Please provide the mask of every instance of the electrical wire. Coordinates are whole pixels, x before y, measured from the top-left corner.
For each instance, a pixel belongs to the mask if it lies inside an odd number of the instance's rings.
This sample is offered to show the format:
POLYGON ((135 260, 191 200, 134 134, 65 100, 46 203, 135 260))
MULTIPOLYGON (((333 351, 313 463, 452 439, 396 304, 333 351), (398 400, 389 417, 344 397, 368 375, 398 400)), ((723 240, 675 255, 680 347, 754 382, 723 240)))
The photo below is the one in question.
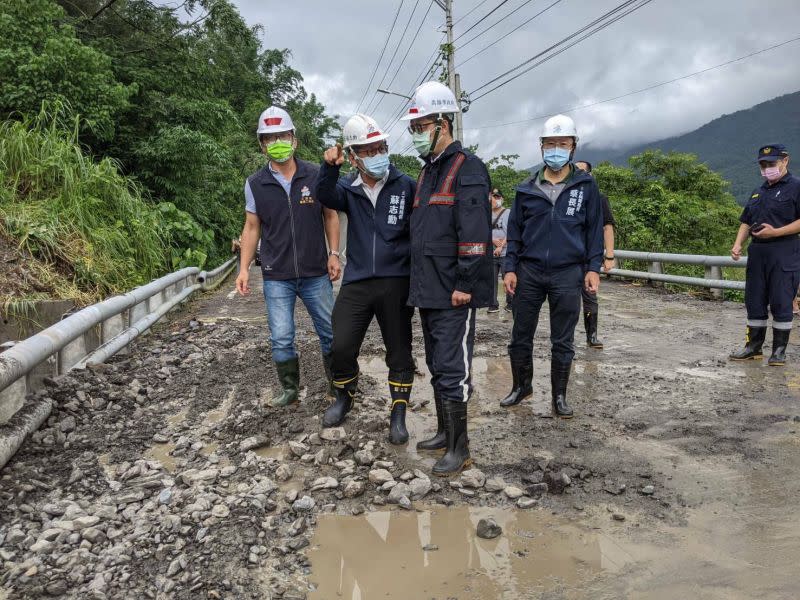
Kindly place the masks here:
POLYGON ((381 62, 392 35, 399 15, 405 0, 401 0, 399 4, 383 48, 372 72, 363 94, 356 108, 356 112, 358 112, 365 98, 371 87, 375 75, 381 62))
POLYGON ((555 0, 554 2, 519 25, 485 47, 471 55, 466 59, 459 63, 455 68, 459 68, 476 57, 517 31, 550 9, 564 0, 555 0))
POLYGON ((629 0, 593 22, 522 63, 476 88, 473 92, 478 91, 501 79, 505 76, 534 61, 540 57, 544 57, 525 69, 481 94, 470 100, 474 102, 497 90, 527 73, 531 70, 550 60, 584 40, 596 34, 625 17, 648 4, 654 0, 629 0), (589 29, 597 24, 594 30, 589 31, 571 43, 547 56, 543 56, 589 29), (610 20, 603 22, 608 16, 628 6, 627 11, 610 20), (640 2, 637 6, 636 2, 640 2))
POLYGON ((465 14, 463 15, 453 23, 454 27, 464 19, 474 12, 481 6, 487 2, 489 0, 482 0, 482 1, 478 3, 478 4, 465 14))
POLYGON ((602 104, 618 100, 658 88, 730 65, 778 48, 800 40, 800 36, 788 40, 715 65, 684 75, 616 96, 575 107, 554 111, 545 115, 541 115, 526 119, 490 125, 468 128, 464 129, 477 130, 494 128, 531 122, 548 118, 554 114, 574 112, 602 104))
POLYGON ((480 19, 474 23, 466 30, 459 35, 453 40, 454 42, 461 38, 478 25, 485 20, 510 0, 502 0, 499 4, 480 19))
POLYGON ((503 21, 507 19, 530 3, 535 0, 525 0, 522 4, 484 29, 465 42, 460 45, 459 48, 461 50, 481 36, 489 31, 503 21))
MULTIPOLYGON (((395 80, 407 58, 420 31, 433 5, 433 0, 431 0, 425 13, 412 39, 408 42, 406 51, 399 64, 395 67, 392 79, 384 86, 384 82, 391 68, 392 63, 401 45, 407 30, 416 11, 420 0, 417 0, 399 42, 383 76, 380 82, 376 87, 379 88, 389 88, 395 80)), ((386 96, 380 93, 375 90, 373 97, 368 106, 372 104, 376 96, 379 96, 377 103, 371 108, 366 109, 367 114, 373 114, 386 96)))

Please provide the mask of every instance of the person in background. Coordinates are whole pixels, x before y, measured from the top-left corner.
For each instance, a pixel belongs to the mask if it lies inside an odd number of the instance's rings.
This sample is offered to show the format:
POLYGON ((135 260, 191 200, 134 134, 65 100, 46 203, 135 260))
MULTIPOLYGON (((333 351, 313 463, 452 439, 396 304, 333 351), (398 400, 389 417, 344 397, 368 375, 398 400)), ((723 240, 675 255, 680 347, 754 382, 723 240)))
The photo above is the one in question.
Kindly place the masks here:
MULTIPOLYGON (((503 206, 504 198, 499 189, 494 188, 491 193, 489 198, 492 209, 492 232, 494 269, 493 270, 493 284, 492 303, 487 312, 492 313, 499 312, 499 303, 497 297, 498 279, 504 275, 504 270, 503 265, 506 254, 507 240, 507 229, 509 213, 508 209, 503 206)), ((510 310, 511 302, 511 296, 506 294, 505 310, 510 310)))
MULTIPOLYGON (((599 307, 597 294, 589 292, 585 287, 582 291, 583 314, 587 345, 595 349, 603 349, 603 343, 597 338, 599 307)), ((604 252, 602 270, 608 272, 614 267, 614 237, 616 225, 607 196, 600 192, 602 207, 604 252)), ((591 175, 592 167, 590 162, 582 160, 574 162, 576 167, 591 175)))
POLYGON ((769 367, 785 365, 785 353, 791 332, 793 316, 792 304, 800 284, 800 180, 788 172, 789 154, 782 143, 760 147, 757 154, 757 160, 764 183, 754 190, 740 217, 741 223, 731 251, 732 259, 739 260, 742 254, 742 245, 747 237, 751 237, 746 268, 745 299, 747 322, 745 347, 729 355, 730 361, 762 360, 762 347, 765 340, 768 321, 768 311, 772 312, 773 350, 768 362, 769 367))

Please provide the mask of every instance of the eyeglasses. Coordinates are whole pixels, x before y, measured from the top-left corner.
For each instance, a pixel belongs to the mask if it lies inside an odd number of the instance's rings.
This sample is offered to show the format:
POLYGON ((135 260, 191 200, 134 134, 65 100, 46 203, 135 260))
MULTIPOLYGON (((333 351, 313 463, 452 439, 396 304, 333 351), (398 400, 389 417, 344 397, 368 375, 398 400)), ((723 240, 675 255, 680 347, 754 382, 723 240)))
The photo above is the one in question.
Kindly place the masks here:
POLYGON ((388 147, 386 144, 382 144, 382 145, 370 147, 362 147, 354 148, 355 153, 359 158, 373 157, 379 154, 384 154, 388 152, 388 147))
POLYGON ((499 194, 494 193, 490 195, 494 198, 502 198, 504 197, 500 194, 499 194))
POLYGON ((262 144, 267 145, 280 141, 289 142, 294 138, 293 134, 290 130, 286 132, 282 132, 269 134, 261 134, 260 139, 262 144))
POLYGON ((567 140, 563 141, 549 141, 541 143, 544 149, 551 149, 558 148, 568 150, 572 149, 574 144, 571 140, 567 140))
POLYGON ((413 134, 417 134, 425 132, 430 126, 435 124, 437 121, 429 121, 424 123, 409 124, 408 129, 409 133, 413 134))

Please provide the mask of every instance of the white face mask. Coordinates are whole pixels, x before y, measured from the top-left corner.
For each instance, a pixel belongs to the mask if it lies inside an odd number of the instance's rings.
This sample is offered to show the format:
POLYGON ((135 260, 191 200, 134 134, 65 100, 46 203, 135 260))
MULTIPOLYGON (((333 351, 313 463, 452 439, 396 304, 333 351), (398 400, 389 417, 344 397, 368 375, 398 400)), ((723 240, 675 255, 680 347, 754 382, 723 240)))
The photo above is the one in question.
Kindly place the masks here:
POLYGON ((781 171, 780 166, 776 164, 775 166, 763 168, 760 169, 761 175, 767 179, 767 181, 771 183, 777 181, 781 176, 781 171))

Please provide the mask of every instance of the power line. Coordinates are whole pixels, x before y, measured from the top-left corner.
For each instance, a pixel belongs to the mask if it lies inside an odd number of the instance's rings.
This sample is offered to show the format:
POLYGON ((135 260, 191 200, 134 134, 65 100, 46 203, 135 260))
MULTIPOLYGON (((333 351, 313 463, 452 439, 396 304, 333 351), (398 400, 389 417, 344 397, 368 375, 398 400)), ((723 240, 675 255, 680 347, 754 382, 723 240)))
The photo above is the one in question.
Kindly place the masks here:
MULTIPOLYGON (((398 39, 391 57, 387 64, 383 74, 379 82, 376 87, 382 87, 402 44, 409 27, 418 7, 420 0, 416 0, 413 8, 407 20, 400 37, 398 39)), ((378 94, 377 90, 373 90, 372 95, 365 108, 365 112, 369 113, 369 107, 374 102, 375 98, 378 94)))
POLYGON ((365 98, 371 87, 374 77, 381 62, 395 27, 400 12, 405 0, 401 0, 399 4, 383 48, 377 61, 364 91, 355 111, 358 112, 365 98))
POLYGON ((554 6, 560 3, 563 0, 555 0, 554 2, 513 29, 475 53, 457 65, 457 68, 459 68, 474 58, 520 29, 547 11, 554 6))
MULTIPOLYGON (((395 68, 393 77, 384 87, 384 80, 390 69, 394 56, 390 62, 386 72, 377 87, 380 88, 390 88, 392 84, 396 79, 412 48, 414 43, 418 36, 433 5, 434 0, 431 0, 425 13, 422 18, 416 31, 412 39, 407 44, 407 50, 399 63, 395 68)), ((420 0, 417 0, 408 22, 398 45, 398 49, 412 20, 420 0)), ((377 109, 385 98, 385 94, 381 94, 375 106, 368 110, 372 113, 377 109)), ((379 94, 376 90, 375 95, 379 94)), ((398 52, 396 48, 395 54, 398 52)))
POLYGON ((617 96, 575 107, 554 111, 548 114, 521 120, 477 127, 469 128, 471 130, 477 130, 514 125, 545 119, 557 113, 566 113, 573 112, 624 98, 641 93, 718 69, 747 59, 794 42, 800 41, 800 36, 785 41, 715 65, 684 75, 617 96))
POLYGON ((463 32, 453 40, 454 42, 461 38, 478 25, 485 20, 500 8, 510 0, 502 0, 499 4, 480 19, 471 25, 468 29, 463 32))
POLYGON ((474 12, 481 6, 487 2, 489 0, 482 0, 482 1, 461 17, 454 22, 453 25, 454 26, 461 22, 464 19, 474 12))
POLYGON ((459 49, 462 49, 493 28, 503 21, 507 19, 530 3, 535 0, 526 0, 516 8, 487 27, 459 46, 459 49))
MULTIPOLYGON (((444 38, 441 38, 439 44, 434 51, 425 62, 423 68, 417 76, 412 81, 412 85, 406 95, 410 96, 419 85, 428 78, 435 68, 437 59, 437 55, 441 53, 441 43, 444 38)), ((395 126, 400 117, 405 113, 406 100, 401 100, 396 106, 389 121, 392 122, 391 126, 387 127, 387 131, 395 126)))
POLYGON ((544 63, 554 58, 563 52, 592 36, 653 1, 654 0, 628 0, 602 17, 553 45, 531 58, 480 86, 475 91, 486 88, 492 83, 528 64, 575 37, 586 31, 605 19, 610 15, 639 1, 641 3, 630 8, 625 12, 608 21, 604 22, 570 44, 536 62, 527 68, 472 99, 474 102, 511 82, 544 63))

